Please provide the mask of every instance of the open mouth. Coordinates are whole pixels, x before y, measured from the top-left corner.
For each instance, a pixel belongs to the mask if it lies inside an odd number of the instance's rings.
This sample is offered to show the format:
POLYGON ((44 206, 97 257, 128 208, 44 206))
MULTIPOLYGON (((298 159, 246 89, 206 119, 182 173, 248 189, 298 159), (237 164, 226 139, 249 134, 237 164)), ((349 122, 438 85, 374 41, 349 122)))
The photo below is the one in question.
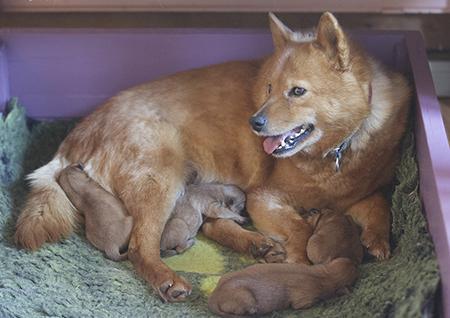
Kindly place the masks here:
POLYGON ((289 151, 293 149, 308 137, 314 129, 314 124, 306 124, 297 127, 283 134, 275 136, 270 136, 265 138, 263 144, 264 151, 268 154, 273 154, 278 155, 289 151))

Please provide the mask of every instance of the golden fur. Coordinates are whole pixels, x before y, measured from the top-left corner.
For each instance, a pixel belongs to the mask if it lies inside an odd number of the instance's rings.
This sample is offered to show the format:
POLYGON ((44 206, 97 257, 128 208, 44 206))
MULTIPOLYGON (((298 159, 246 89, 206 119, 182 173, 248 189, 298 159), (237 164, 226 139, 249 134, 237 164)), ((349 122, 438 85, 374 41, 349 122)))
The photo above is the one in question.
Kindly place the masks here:
POLYGON ((176 201, 182 194, 191 169, 195 169, 203 183, 212 181, 235 184, 247 192, 247 210, 259 233, 237 228, 225 220, 207 223, 205 232, 212 238, 223 238, 222 225, 246 242, 224 242, 242 251, 259 251, 270 260, 285 259, 289 262, 307 262, 306 243, 311 233, 310 225, 296 212, 313 208, 328 208, 349 213, 362 228, 362 241, 371 253, 379 258, 389 257, 389 206, 379 190, 391 181, 399 150, 399 141, 404 131, 409 105, 409 88, 403 76, 386 70, 377 62, 367 55, 347 37, 332 14, 324 13, 319 21, 316 38, 311 41, 299 41, 297 36, 272 15, 271 26, 276 52, 262 61, 232 62, 184 72, 129 89, 112 98, 81 122, 62 143, 54 159, 30 175, 32 190, 17 223, 16 238, 18 245, 35 250, 45 242, 56 241, 70 233, 77 223, 76 214, 54 179, 58 172, 71 163, 82 162, 90 176, 111 193, 120 198, 135 221, 129 247, 129 257, 138 272, 168 301, 180 301, 190 294, 191 286, 161 262, 159 252, 160 236, 176 201), (313 122, 316 128, 308 138, 283 159, 267 155, 263 149, 263 139, 252 132, 247 120, 264 107, 268 122, 264 136, 280 134, 306 122, 313 122), (341 171, 336 173, 333 159, 325 154, 351 135, 351 142, 343 157, 341 171), (304 85, 309 91, 303 96, 295 99, 285 94, 293 85, 304 85), (273 90, 268 94, 268 83, 273 90))

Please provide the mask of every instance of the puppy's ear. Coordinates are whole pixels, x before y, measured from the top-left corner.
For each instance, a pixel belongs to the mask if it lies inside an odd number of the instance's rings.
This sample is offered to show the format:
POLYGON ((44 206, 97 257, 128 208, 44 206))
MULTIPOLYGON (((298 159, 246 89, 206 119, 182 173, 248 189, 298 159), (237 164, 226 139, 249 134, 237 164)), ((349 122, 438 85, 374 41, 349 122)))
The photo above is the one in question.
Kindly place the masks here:
POLYGON ((280 50, 281 49, 293 38, 294 34, 295 33, 291 30, 285 25, 271 12, 269 14, 270 27, 272 35, 273 43, 276 50, 280 50))
POLYGON ((329 12, 326 12, 322 14, 317 27, 317 36, 315 44, 326 53, 329 59, 336 63, 340 70, 348 70, 350 63, 350 47, 346 36, 334 15, 329 12))

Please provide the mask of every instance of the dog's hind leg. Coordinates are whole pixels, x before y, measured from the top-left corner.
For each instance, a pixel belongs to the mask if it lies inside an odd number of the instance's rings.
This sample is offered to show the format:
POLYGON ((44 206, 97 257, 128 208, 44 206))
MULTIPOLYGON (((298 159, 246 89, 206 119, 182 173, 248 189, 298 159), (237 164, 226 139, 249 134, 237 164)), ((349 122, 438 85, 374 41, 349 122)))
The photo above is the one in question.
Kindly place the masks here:
POLYGON ((64 167, 67 163, 65 159, 58 155, 46 165, 36 170, 28 176, 31 186, 31 190, 28 196, 16 223, 15 241, 17 245, 33 250, 38 248, 46 242, 55 242, 69 235, 74 229, 79 220, 78 213, 56 181, 56 176, 64 167))
MULTIPOLYGON (((133 218, 134 223, 129 244, 128 257, 133 264, 138 274, 150 283, 163 300, 172 302, 184 300, 191 293, 191 287, 189 283, 175 273, 160 260, 160 240, 166 223, 169 218, 178 197, 182 194, 184 185, 184 159, 182 149, 177 135, 170 126, 162 123, 156 123, 147 131, 139 132, 139 136, 147 136, 140 139, 141 147, 134 147, 134 157, 122 163, 114 177, 114 187, 129 213, 133 218)), ((133 147, 131 141, 123 144, 125 153, 132 153, 126 147, 133 147)))
POLYGON ((133 263, 137 271, 142 277, 148 281, 159 294, 163 300, 174 302, 183 300, 191 293, 191 286, 182 278, 177 275, 160 260, 160 239, 166 222, 173 208, 179 189, 177 189, 176 181, 166 175, 164 179, 151 176, 150 170, 139 179, 129 184, 131 188, 128 194, 123 195, 121 198, 129 212, 133 217, 134 221, 134 225, 129 245, 128 256, 133 263))

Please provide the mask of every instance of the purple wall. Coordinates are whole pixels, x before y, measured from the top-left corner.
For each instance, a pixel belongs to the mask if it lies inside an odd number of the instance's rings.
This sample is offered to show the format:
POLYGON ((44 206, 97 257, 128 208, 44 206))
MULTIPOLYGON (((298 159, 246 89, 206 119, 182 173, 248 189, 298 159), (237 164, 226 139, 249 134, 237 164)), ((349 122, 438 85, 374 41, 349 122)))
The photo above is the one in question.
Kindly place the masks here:
POLYGON ((437 99, 428 63, 423 39, 419 33, 410 33, 406 40, 412 74, 416 89, 415 95, 417 108, 416 109, 416 147, 419 164, 420 182, 420 193, 427 217, 429 227, 438 257, 442 281, 442 289, 445 317, 450 317, 450 150, 439 103, 437 99))
MULTIPOLYGON (((0 101, 4 102, 6 96, 18 96, 28 110, 29 115, 36 118, 69 117, 85 115, 95 106, 124 88, 175 72, 230 60, 249 59, 266 55, 273 51, 270 34, 263 30, 186 30, 62 30, 5 30, 0 30, 0 37, 5 45, 0 50, 0 66, 2 54, 7 56, 7 68, 1 67, 0 74, 9 71, 9 89, 4 87, 7 82, 2 81, 1 87, 8 93, 0 92, 0 101)), ((405 54, 402 34, 396 33, 387 34, 373 33, 370 38, 362 34, 355 34, 356 38, 361 41, 366 48, 386 63, 395 68, 404 68, 405 54)))

